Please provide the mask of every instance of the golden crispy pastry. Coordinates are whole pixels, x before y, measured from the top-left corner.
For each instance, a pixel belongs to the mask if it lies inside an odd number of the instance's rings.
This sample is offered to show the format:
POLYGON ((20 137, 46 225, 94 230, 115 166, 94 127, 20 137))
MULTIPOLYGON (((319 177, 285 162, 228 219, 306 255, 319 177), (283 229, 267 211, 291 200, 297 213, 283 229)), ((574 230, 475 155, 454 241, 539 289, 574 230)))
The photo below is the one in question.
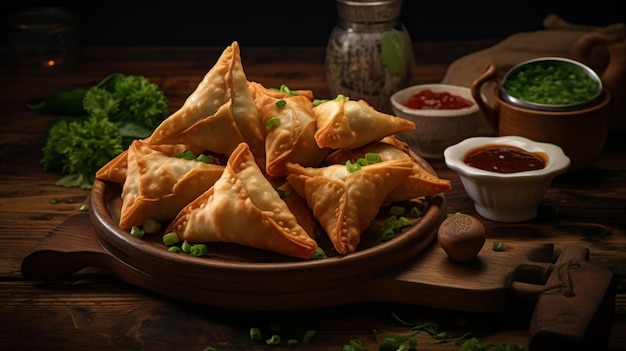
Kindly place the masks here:
POLYGON ((303 89, 289 90, 290 92, 285 91, 281 89, 270 89, 257 82, 248 81, 248 86, 255 101, 258 95, 267 95, 280 99, 286 97, 295 95, 307 97, 311 101, 313 101, 314 97, 313 91, 308 89, 303 89))
POLYGON ((291 184, 286 181, 276 188, 283 193, 282 197, 290 210, 294 215, 299 223, 312 239, 317 240, 321 234, 321 229, 306 201, 295 190, 291 184))
POLYGON ((335 149, 352 149, 360 147, 372 142, 378 141, 387 136, 412 130, 416 127, 412 121, 377 111, 365 101, 361 100, 356 101, 345 98, 339 98, 319 104, 313 108, 317 121, 317 131, 315 135, 315 140, 320 147, 327 147, 335 149))
MULTIPOLYGON (((206 118, 199 120, 187 128, 168 135, 162 134, 158 139, 158 143, 171 144, 176 144, 182 142, 200 147, 218 154, 229 156, 232 152, 244 139, 235 123, 231 107, 232 105, 231 101, 227 101, 217 110, 215 114, 206 118)), ((155 143, 154 138, 150 137, 148 142, 155 143)))
POLYGON ((201 195, 184 208, 169 225, 165 232, 175 231, 181 240, 192 242, 228 242, 271 251, 298 258, 310 259, 317 248, 317 244, 298 223, 296 218, 271 184, 265 177, 256 163, 247 143, 241 143, 234 151, 229 159, 223 174, 210 189, 201 195))
POLYGON ((300 195, 305 198, 315 217, 325 230, 338 253, 347 254, 354 252, 360 241, 362 232, 369 226, 376 216, 389 193, 411 174, 413 165, 410 159, 404 159, 386 161, 368 165, 354 172, 349 172, 345 165, 332 165, 320 168, 306 167, 291 163, 286 164, 288 173, 287 180, 300 195))
POLYGON ((259 83, 249 82, 249 86, 260 114, 261 120, 265 128, 265 169, 267 176, 271 178, 285 176, 284 162, 290 161, 305 166, 318 166, 331 151, 327 148, 321 149, 315 141, 314 137, 317 127, 311 99, 304 95, 294 95, 266 88, 259 83), (278 106, 277 104, 281 100, 286 104, 278 106), (268 125, 273 119, 276 123, 268 125))
POLYGON ((234 42, 224 50, 216 63, 206 74, 192 94, 187 98, 182 107, 167 118, 157 127, 149 138, 149 142, 153 144, 201 142, 199 146, 211 151, 219 153, 224 150, 231 152, 243 139, 249 144, 253 152, 260 160, 264 160, 264 141, 257 109, 247 86, 247 80, 241 61, 239 45, 234 42), (235 142, 234 148, 232 142, 221 147, 222 151, 214 149, 223 141, 230 138, 235 142), (223 119, 219 122, 211 123, 211 119, 223 119))
MULTIPOLYGON (((406 180, 402 182, 388 194, 386 201, 403 201, 422 196, 429 196, 441 193, 451 189, 451 184, 449 180, 442 179, 426 170, 415 160, 411 156, 394 145, 393 141, 384 138, 383 141, 369 144, 354 150, 348 150, 344 149, 335 151, 326 158, 327 162, 333 164, 344 164, 348 160, 355 162, 358 158, 362 158, 367 153, 379 153, 381 161, 386 161, 402 159, 409 159, 413 161, 412 173, 406 180)), ((397 145, 402 146, 402 144, 397 145)))
POLYGON ((147 218, 163 221, 173 219, 183 207, 211 187, 222 174, 225 167, 194 160, 190 160, 166 155, 151 145, 139 140, 135 140, 128 149, 127 160, 127 175, 121 192, 122 202, 121 213, 119 225, 122 229, 130 229, 133 225, 141 226, 147 218))
MULTIPOLYGON (((127 160, 128 150, 125 150, 98 170, 96 174, 96 179, 113 182, 121 184, 125 183, 127 172, 127 160)), ((151 145, 151 148, 162 153, 167 156, 171 156, 177 153, 181 153, 188 150, 197 155, 205 150, 195 146, 183 144, 159 144, 157 145, 151 145)))

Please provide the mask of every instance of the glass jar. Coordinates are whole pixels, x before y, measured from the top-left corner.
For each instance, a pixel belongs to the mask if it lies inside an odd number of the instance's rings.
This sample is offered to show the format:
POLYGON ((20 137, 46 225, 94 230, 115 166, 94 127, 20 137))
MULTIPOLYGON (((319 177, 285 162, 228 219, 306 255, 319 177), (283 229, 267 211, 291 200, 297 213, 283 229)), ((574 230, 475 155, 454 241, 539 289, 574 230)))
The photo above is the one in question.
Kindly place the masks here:
POLYGON ((338 20, 332 31, 327 45, 325 62, 327 82, 332 97, 342 94, 354 100, 363 99, 380 112, 391 113, 389 98, 394 93, 409 85, 414 58, 411 39, 406 29, 399 19, 403 0, 336 0, 338 12, 338 20))

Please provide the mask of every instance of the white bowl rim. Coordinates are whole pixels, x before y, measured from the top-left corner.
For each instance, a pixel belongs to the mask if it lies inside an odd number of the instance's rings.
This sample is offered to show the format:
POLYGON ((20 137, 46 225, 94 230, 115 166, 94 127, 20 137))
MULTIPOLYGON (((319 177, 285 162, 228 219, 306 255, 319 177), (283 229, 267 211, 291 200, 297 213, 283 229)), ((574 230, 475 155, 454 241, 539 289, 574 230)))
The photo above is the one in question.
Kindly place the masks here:
POLYGON ((513 136, 483 137, 472 137, 450 146, 444 150, 444 157, 446 165, 451 169, 463 176, 476 179, 506 182, 522 180, 527 180, 533 178, 552 178, 565 172, 571 163, 570 159, 558 145, 542 142, 538 142, 524 137, 511 135, 513 136), (463 162, 463 158, 468 151, 474 148, 492 144, 500 144, 516 146, 530 152, 544 152, 548 157, 548 161, 543 169, 526 171, 511 173, 501 173, 484 170, 474 167, 468 165, 463 162))
POLYGON ((468 87, 456 85, 437 83, 432 83, 430 84, 423 84, 413 85, 398 91, 391 96, 390 99, 392 107, 406 114, 424 117, 434 117, 457 116, 461 116, 479 112, 478 105, 473 98, 471 94, 471 89, 468 87), (408 107, 403 104, 411 95, 423 89, 430 89, 434 92, 440 92, 447 91, 455 95, 460 95, 464 98, 473 102, 473 105, 468 107, 457 109, 413 109, 408 107))

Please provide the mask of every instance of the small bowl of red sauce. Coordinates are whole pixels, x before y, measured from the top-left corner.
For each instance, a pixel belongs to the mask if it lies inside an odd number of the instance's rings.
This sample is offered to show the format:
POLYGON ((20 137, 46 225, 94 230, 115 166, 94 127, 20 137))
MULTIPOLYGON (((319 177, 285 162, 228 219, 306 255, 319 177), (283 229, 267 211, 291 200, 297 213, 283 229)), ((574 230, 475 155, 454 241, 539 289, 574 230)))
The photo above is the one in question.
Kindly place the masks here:
POLYGON ((443 151, 447 147, 476 134, 481 118, 480 111, 471 94, 471 89, 467 87, 436 83, 411 86, 397 92, 390 98, 392 110, 396 116, 415 122, 416 128, 409 132, 398 134, 399 138, 406 142, 416 152, 424 158, 437 159, 443 158, 443 151))
POLYGON ((559 146, 550 143, 538 142, 521 136, 501 136, 499 137, 471 137, 445 149, 444 154, 446 165, 458 174, 467 193, 474 202, 474 206, 479 215, 490 220, 509 223, 529 221, 537 216, 539 205, 543 200, 551 183, 555 177, 566 172, 570 164, 570 160, 559 146))

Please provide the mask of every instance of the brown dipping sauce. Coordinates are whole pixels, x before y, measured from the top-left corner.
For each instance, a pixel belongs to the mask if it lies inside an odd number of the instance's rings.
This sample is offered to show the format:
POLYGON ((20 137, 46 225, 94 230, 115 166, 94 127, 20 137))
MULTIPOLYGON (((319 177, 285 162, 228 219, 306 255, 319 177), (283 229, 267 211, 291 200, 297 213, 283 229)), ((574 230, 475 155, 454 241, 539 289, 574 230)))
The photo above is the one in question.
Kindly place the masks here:
POLYGON ((547 155, 540 153, 532 153, 517 147, 508 145, 491 144, 472 149, 465 154, 463 161, 467 165, 484 170, 500 173, 513 173, 541 169, 545 168, 547 160, 547 155))

